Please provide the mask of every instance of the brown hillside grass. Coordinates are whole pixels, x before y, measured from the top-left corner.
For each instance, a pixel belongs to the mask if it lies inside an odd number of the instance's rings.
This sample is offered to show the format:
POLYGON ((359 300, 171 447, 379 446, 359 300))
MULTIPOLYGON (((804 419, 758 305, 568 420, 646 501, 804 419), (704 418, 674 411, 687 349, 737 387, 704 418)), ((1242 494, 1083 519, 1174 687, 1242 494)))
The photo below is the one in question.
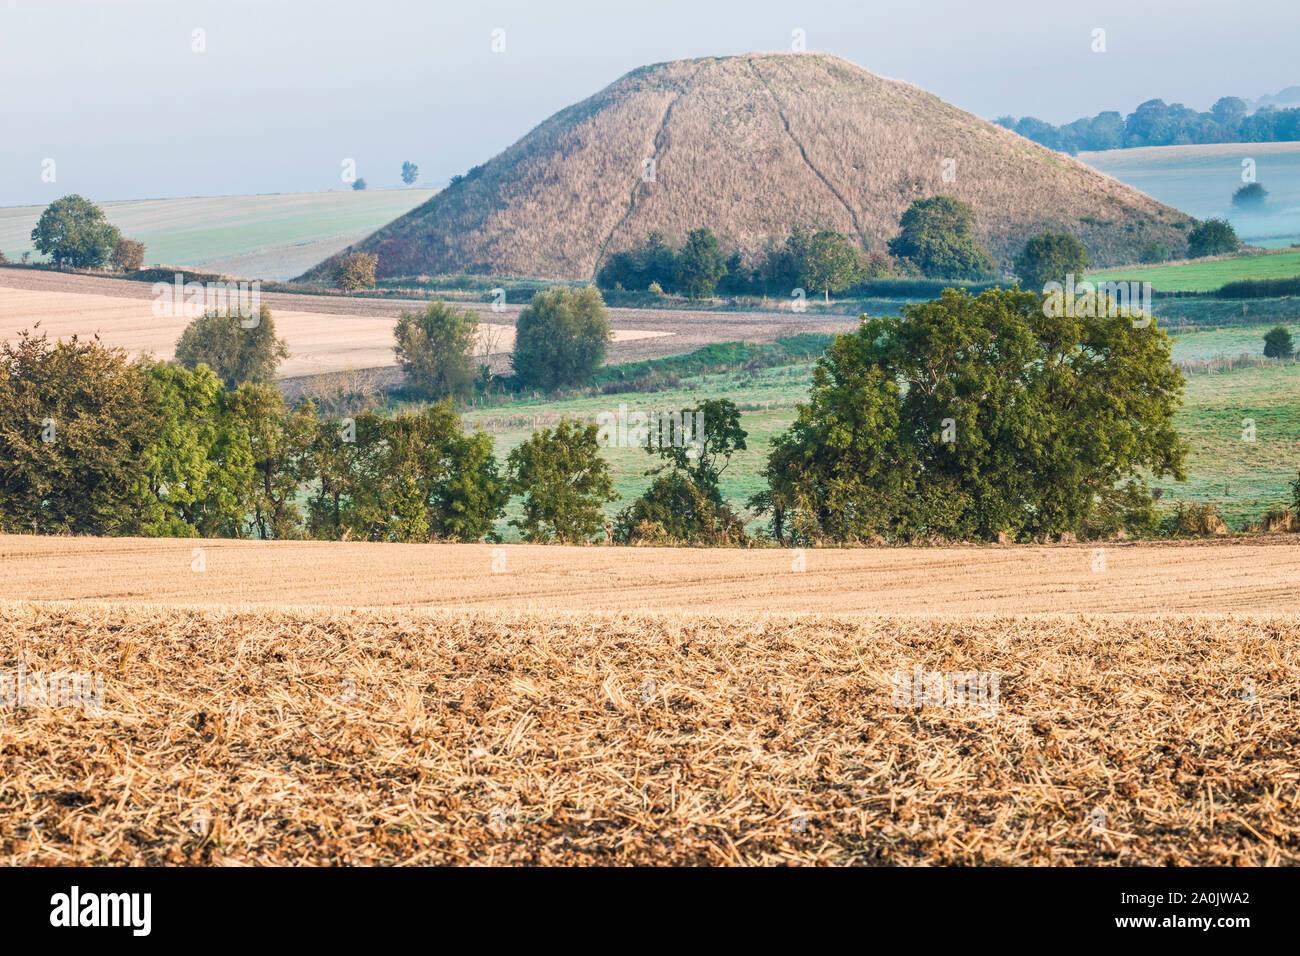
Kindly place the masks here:
MULTIPOLYGON (((1029 236, 1045 229, 1067 230, 1086 242, 1094 266, 1134 262, 1142 245, 1152 239, 1176 251, 1185 247, 1185 233, 1173 227, 1188 217, 1062 154, 1055 153, 902 82, 880 78, 834 56, 818 54, 757 54, 670 62, 637 69, 595 95, 556 114, 467 178, 353 247, 379 254, 381 276, 470 272, 584 279, 594 276, 604 256, 639 243, 655 227, 680 240, 691 229, 705 224, 750 258, 783 240, 793 226, 835 229, 876 250, 897 233, 899 217, 913 199, 941 193, 971 201, 977 213, 977 234, 1005 264, 1029 236), (654 182, 642 181, 643 160, 655 159, 654 182), (943 181, 943 160, 954 159, 955 182, 943 181)), ((326 275, 327 262, 307 274, 326 275)))
POLYGON ((848 864, 1288 864, 1300 857, 1300 719, 1296 684, 1300 628, 1293 616, 1000 617, 927 620, 882 617, 674 616, 285 609, 280 611, 0 603, 0 673, 80 670, 103 674, 104 700, 100 715, 40 705, 0 711, 0 860, 1 864, 848 864), (993 672, 1001 677, 996 708, 896 704, 893 675, 923 670, 993 672))

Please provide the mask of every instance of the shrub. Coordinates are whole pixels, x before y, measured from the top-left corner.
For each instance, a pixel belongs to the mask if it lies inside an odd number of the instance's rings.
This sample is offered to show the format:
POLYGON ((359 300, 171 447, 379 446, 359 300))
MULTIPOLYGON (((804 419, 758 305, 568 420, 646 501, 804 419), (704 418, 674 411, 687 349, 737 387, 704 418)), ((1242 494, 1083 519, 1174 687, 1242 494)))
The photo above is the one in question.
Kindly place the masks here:
POLYGON ((374 254, 357 251, 343 256, 334 264, 333 275, 336 286, 344 292, 351 292, 374 287, 378 256, 374 254))
POLYGON ((430 301, 422 312, 412 313, 402 310, 394 332, 396 340, 395 352, 413 390, 422 397, 440 400, 447 398, 462 399, 472 395, 475 375, 474 350, 479 321, 477 313, 469 309, 455 309, 439 299, 430 301))
POLYGON ((1232 205, 1238 207, 1246 209, 1258 209, 1264 205, 1267 198, 1268 192, 1259 182, 1252 182, 1238 188, 1232 198, 1232 205))
POLYGON ((261 305, 257 316, 244 316, 237 310, 227 310, 223 313, 213 312, 196 319, 186 327, 176 349, 176 362, 186 368, 194 368, 201 364, 211 369, 228 389, 247 382, 262 383, 275 382, 278 363, 289 355, 287 343, 275 337, 274 324, 269 306, 261 305))
POLYGON ((1295 352, 1293 340, 1288 328, 1284 325, 1277 325, 1264 336, 1264 357, 1286 359, 1294 356, 1295 352))
POLYGON ((124 238, 119 238, 113 247, 110 259, 113 266, 123 272, 136 272, 143 266, 145 246, 141 241, 124 238))
POLYGON ((1214 503, 1180 502, 1176 504, 1174 511, 1166 515, 1161 523, 1161 529, 1164 533, 1174 536, 1192 536, 1223 535, 1228 533, 1228 526, 1218 514, 1214 503))
POLYGON ((596 287, 588 286, 577 291, 559 287, 535 294, 529 306, 522 311, 516 324, 516 339, 512 362, 516 378, 522 386, 549 389, 586 384, 603 360, 607 345, 611 338, 608 311, 596 287))
POLYGON ((1234 229, 1225 219, 1210 219, 1200 223, 1191 230, 1188 239, 1188 254, 1192 258, 1220 255, 1236 252, 1239 242, 1234 229))
POLYGON ((1065 284, 1067 275, 1082 276, 1089 263, 1087 250, 1079 240, 1070 234, 1045 232, 1030 239, 1015 260, 1014 271, 1021 281, 1022 288, 1028 291, 1041 292, 1049 281, 1065 284))
POLYGON ((958 279, 978 279, 993 275, 995 268, 989 252, 975 239, 973 231, 974 211, 970 204, 950 196, 937 196, 914 201, 900 219, 901 234, 889 242, 889 250, 894 256, 911 261, 925 276, 958 279))

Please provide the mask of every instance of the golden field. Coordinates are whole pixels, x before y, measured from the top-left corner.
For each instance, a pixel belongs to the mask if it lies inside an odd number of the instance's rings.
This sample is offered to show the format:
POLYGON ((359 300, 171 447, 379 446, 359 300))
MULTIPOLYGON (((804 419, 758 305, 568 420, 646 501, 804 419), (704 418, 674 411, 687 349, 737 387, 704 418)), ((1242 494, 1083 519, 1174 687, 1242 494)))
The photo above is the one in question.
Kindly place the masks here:
POLYGON ((261 610, 4 603, 0 603, 3 668, 103 673, 102 712, 31 706, 0 717, 0 863, 7 864, 915 864, 1289 864, 1300 855, 1300 711, 1295 687, 1300 625, 1293 616, 999 616, 935 619, 872 616, 667 615, 306 609, 261 610), (897 676, 917 669, 998 674, 996 707, 920 706, 895 699, 897 676))
POLYGON ((776 549, 635 548, 594 546, 387 543, 205 539, 71 538, 0 534, 0 600, 92 601, 274 606, 294 604, 364 607, 423 606, 541 611, 805 612, 945 615, 1034 613, 1295 612, 1300 608, 1300 551, 1292 534, 1202 542, 788 550, 776 549))
POLYGON ((1093 546, 809 550, 805 551, 72 538, 0 536, 0 864, 955 864, 1274 865, 1300 862, 1300 560, 1285 536, 1199 543, 1104 545, 1102 571, 1093 546), (100 675, 99 707, 50 700, 33 691, 68 673, 100 675), (982 688, 982 693, 898 695, 918 671, 982 688), (25 706, 15 706, 19 674, 29 689, 25 706))

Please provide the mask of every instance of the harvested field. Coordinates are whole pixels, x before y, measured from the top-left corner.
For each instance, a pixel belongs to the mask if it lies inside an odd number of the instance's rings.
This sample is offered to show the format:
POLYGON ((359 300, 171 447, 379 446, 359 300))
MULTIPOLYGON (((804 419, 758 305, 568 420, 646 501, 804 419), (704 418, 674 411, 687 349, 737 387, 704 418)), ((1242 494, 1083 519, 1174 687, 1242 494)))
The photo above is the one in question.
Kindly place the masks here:
MULTIPOLYGON (((115 325, 92 321, 94 314, 67 316, 70 301, 60 301, 62 294, 93 296, 95 307, 127 318, 122 344, 130 349, 174 347, 184 323, 158 341, 152 338, 154 321, 148 306, 116 304, 122 313, 100 297, 146 304, 152 299, 150 284, 117 278, 0 267, 0 338, 8 338, 41 319, 43 329, 52 332, 57 321, 63 334, 113 333, 115 325), (21 308, 4 305, 4 294, 45 293, 32 299, 10 299, 26 303, 21 308)), ((683 354, 710 343, 734 341, 763 342, 803 332, 847 332, 858 327, 858 316, 807 313, 611 308, 610 313, 615 339, 607 352, 607 362, 614 363, 683 354)), ((400 311, 424 308, 426 300, 263 292, 261 300, 271 308, 279 331, 284 316, 311 315, 317 336, 329 334, 331 341, 348 347, 342 351, 327 349, 328 367, 362 369, 393 365, 391 328, 400 311), (337 330, 330 326, 336 316, 344 320, 337 330)), ((456 306, 475 309, 484 323, 513 327, 522 306, 510 305, 495 313, 489 303, 456 302, 456 306)), ((288 378, 301 373, 289 369, 297 356, 281 366, 281 374, 288 378)), ((300 343, 304 356, 311 350, 300 343)))
POLYGON ((435 544, 187 539, 70 538, 0 534, 0 600, 135 601, 171 604, 301 604, 359 607, 509 608, 542 611, 810 612, 944 615, 1071 612, 1091 613, 1237 611, 1294 613, 1300 605, 1300 549, 1293 534, 1226 541, 1053 546, 814 549, 809 550, 588 547, 545 545, 435 544), (201 550, 203 572, 192 570, 201 550))
POLYGON ((955 619, 556 614, 43 605, 0 602, 0 674, 94 671, 104 675, 101 713, 36 704, 0 712, 0 864, 331 864, 550 863, 1180 864, 1223 865, 1295 863, 1300 852, 1300 714, 1296 685, 1300 622, 1281 616, 1002 617, 955 619), (993 707, 916 705, 896 699, 897 679, 918 669, 998 674, 993 707))

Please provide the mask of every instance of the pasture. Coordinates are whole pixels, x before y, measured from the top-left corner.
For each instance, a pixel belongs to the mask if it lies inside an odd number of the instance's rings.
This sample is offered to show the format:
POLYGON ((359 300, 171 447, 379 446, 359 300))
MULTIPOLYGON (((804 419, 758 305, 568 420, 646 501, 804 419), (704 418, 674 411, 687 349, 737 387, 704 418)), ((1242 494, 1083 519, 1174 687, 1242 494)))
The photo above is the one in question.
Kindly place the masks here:
POLYGON ((1287 249, 1281 251, 1252 255, 1192 261, 1176 264, 1139 267, 1117 271, 1107 270, 1086 276, 1092 282, 1119 281, 1150 282, 1156 291, 1169 292, 1204 292, 1216 290, 1227 283, 1245 279, 1287 278, 1300 276, 1300 249, 1287 249))
MULTIPOLYGON (((429 199, 437 190, 426 188, 382 190, 337 190, 325 192, 183 198, 100 203, 109 221, 118 226, 124 235, 146 243, 145 264, 182 265, 233 276, 271 280, 288 280, 429 199)), ((0 250, 15 262, 24 251, 31 251, 36 261, 42 260, 32 247, 30 235, 44 207, 0 207, 0 250)))

